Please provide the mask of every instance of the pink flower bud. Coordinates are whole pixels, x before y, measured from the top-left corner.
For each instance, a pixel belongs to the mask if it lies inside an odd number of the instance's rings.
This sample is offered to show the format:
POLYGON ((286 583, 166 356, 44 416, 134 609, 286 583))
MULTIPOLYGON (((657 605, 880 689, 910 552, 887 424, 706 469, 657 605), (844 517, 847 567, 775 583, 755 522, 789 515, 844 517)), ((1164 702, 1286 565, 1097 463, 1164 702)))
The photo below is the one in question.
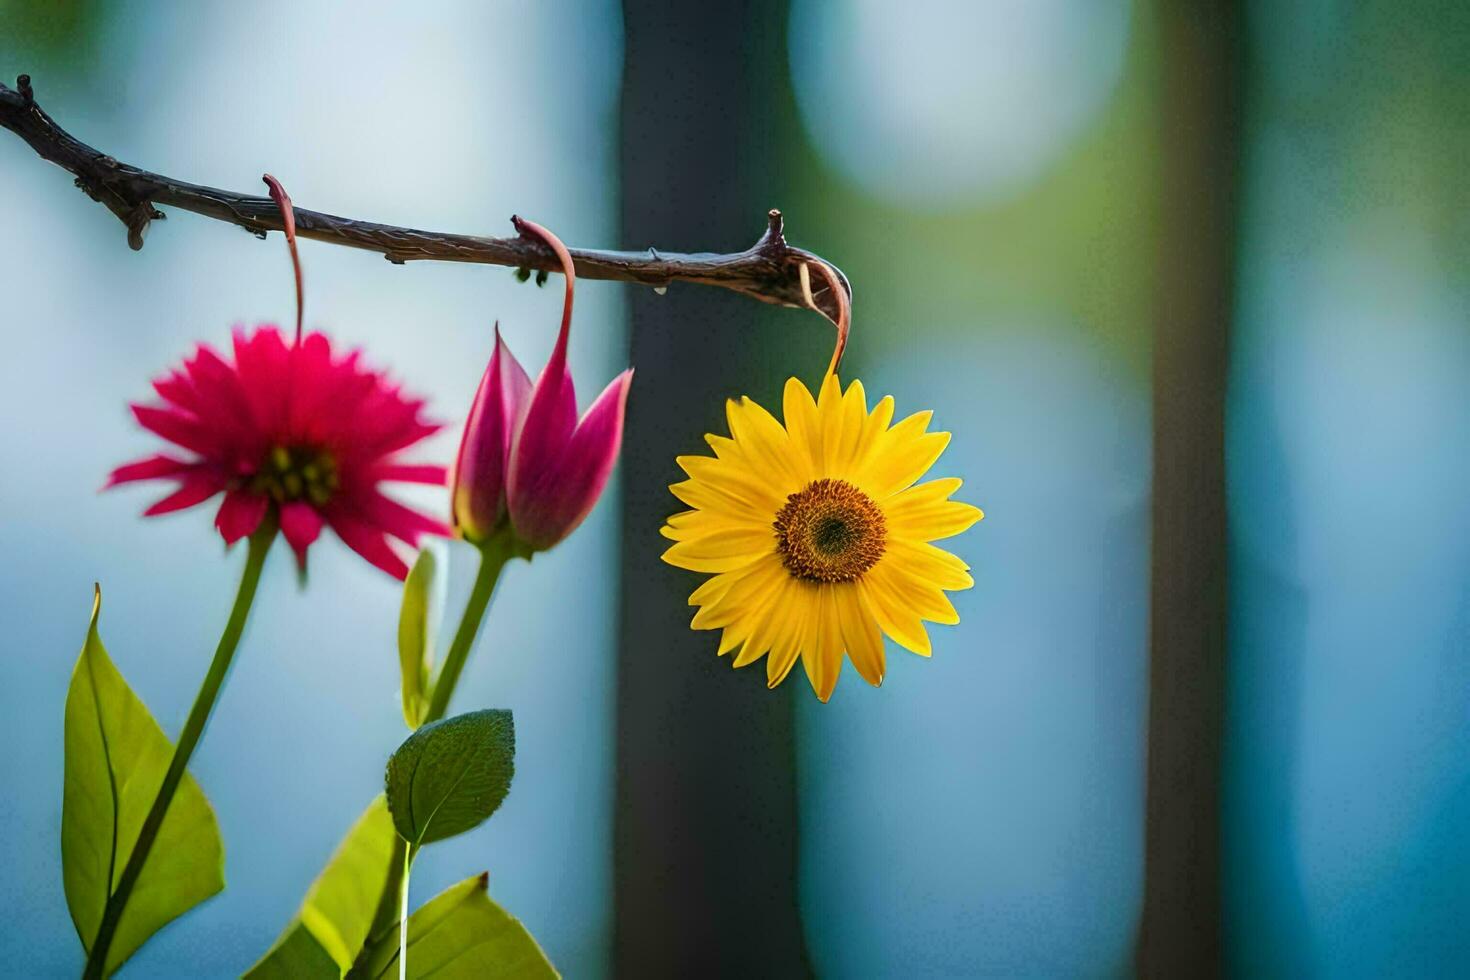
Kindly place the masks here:
POLYGON ((531 222, 515 218, 518 229, 543 241, 558 255, 567 282, 560 332, 550 357, 534 386, 498 335, 495 349, 471 411, 453 480, 453 511, 456 530, 469 541, 482 541, 508 522, 514 537, 532 550, 547 550, 568 536, 592 510, 608 481, 620 447, 626 399, 632 375, 631 368, 613 380, 579 420, 575 391, 567 364, 567 347, 575 284, 574 266, 565 247, 552 233, 531 222))

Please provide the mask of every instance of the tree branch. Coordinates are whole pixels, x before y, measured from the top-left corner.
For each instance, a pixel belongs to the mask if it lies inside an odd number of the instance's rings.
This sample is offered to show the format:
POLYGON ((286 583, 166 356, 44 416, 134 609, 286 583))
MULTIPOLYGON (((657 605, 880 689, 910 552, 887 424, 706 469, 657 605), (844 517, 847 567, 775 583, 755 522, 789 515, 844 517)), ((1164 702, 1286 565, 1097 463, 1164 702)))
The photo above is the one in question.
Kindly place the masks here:
MULTIPOLYGON (((76 185, 115 214, 127 226, 129 247, 141 249, 149 224, 165 217, 154 205, 167 205, 239 226, 263 238, 268 232, 284 230, 280 211, 270 197, 247 195, 182 181, 119 162, 69 135, 36 103, 29 76, 20 75, 14 90, 0 82, 0 125, 18 135, 43 158, 74 174, 76 185)), ((751 247, 739 253, 666 253, 650 248, 644 253, 570 248, 577 276, 660 287, 679 281, 727 288, 768 303, 815 310, 837 325, 843 304, 836 302, 827 275, 807 275, 810 293, 804 291, 801 270, 809 263, 829 268, 850 298, 851 288, 845 276, 825 259, 785 243, 781 212, 771 209, 765 234, 751 247)), ((331 244, 379 252, 396 265, 415 260, 470 262, 553 272, 561 268, 552 252, 537 240, 524 237, 496 238, 428 231, 380 224, 296 208, 296 235, 331 244)))

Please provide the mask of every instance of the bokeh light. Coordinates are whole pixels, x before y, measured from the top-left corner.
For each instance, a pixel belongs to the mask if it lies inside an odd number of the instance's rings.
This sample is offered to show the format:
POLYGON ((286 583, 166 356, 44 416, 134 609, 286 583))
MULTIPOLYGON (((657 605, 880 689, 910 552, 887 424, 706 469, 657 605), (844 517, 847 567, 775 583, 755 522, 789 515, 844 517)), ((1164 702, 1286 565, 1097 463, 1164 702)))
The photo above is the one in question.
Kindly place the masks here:
POLYGON ((791 13, 790 52, 793 83, 803 123, 823 159, 867 193, 887 201, 929 208, 965 206, 1010 197, 1044 172, 1106 104, 1121 74, 1130 26, 1129 0, 913 0, 909 2, 794 0, 791 13))

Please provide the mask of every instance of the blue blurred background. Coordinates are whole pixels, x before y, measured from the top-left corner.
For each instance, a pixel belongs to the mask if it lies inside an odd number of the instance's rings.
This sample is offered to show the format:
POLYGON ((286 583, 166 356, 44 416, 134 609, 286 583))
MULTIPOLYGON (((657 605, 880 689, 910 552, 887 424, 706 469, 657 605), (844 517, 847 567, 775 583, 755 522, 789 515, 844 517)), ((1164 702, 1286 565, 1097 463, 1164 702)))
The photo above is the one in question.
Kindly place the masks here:
MULTIPOLYGON (((976 572, 928 661, 891 647, 886 684, 870 690, 850 671, 824 707, 798 677, 774 694, 686 629, 693 577, 657 563, 674 453, 698 451, 730 394, 773 402, 787 374, 816 380, 831 340, 816 317, 684 285, 667 293, 591 281, 580 286, 572 365, 585 402, 619 368, 637 366, 620 481, 572 540, 505 577, 456 703, 516 710, 519 772, 505 808, 478 831, 426 852, 413 874, 415 900, 484 868, 495 898, 524 920, 566 976, 1109 977, 1132 974, 1144 899, 1147 752, 1172 733, 1148 728, 1154 344, 1173 285, 1158 274, 1168 216, 1158 190, 1172 133, 1160 123, 1174 41, 1166 0, 764 0, 735 6, 662 3, 176 4, 0 1, 0 78, 31 73, 40 102, 71 133, 127 162, 199 183, 253 192, 268 169, 303 207, 418 227, 501 235, 521 212, 583 246, 735 251, 755 240, 770 205, 786 210, 790 238, 840 264, 855 286, 855 332, 844 371, 955 434, 936 473, 961 476, 988 519, 952 545, 976 572)), ((1260 0, 1240 5, 1238 165, 1204 166, 1199 180, 1230 183, 1234 210, 1226 445, 1230 589, 1218 827, 1225 971, 1254 978, 1470 975, 1470 507, 1470 74, 1470 12, 1451 0, 1260 0)), ((0 133, 0 459, 0 707, 10 744, 0 754, 1 974, 75 976, 82 963, 60 884, 61 708, 96 580, 104 588, 103 635, 121 670, 170 733, 180 725, 227 610, 241 555, 224 555, 205 510, 143 522, 146 491, 94 492, 111 466, 151 450, 125 408, 199 339, 223 344, 232 324, 289 320, 293 298, 283 246, 177 211, 131 253, 116 219, 11 135, 0 133)), ((348 825, 379 786, 385 756, 399 742, 394 583, 327 540, 304 592, 277 554, 225 695, 192 767, 221 817, 229 888, 145 946, 124 976, 236 976, 270 944, 348 825)), ((308 324, 365 349, 451 424, 421 455, 448 458, 498 320, 523 363, 540 364, 549 349, 560 293, 521 285, 504 269, 449 264, 390 267, 375 255, 304 242, 308 324)))

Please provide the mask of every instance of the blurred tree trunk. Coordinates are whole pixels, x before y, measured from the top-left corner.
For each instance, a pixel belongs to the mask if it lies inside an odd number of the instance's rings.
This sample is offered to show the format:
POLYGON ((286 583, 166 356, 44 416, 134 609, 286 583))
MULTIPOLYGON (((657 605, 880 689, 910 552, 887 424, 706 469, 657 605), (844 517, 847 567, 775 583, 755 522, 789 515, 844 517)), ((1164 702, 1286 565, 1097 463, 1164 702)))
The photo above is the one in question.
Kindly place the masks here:
POLYGON ((1161 35, 1162 219, 1154 357, 1154 419, 1149 732, 1144 905, 1137 964, 1140 977, 1211 977, 1222 973, 1221 792, 1227 613, 1227 557, 1224 436, 1225 396, 1234 293, 1241 108, 1242 3, 1163 0, 1158 6, 1161 35))
MULTIPOLYGON (((663 298, 648 290, 630 290, 634 379, 623 457, 623 540, 615 848, 615 964, 619 976, 783 977, 808 975, 796 894, 797 859, 793 704, 788 691, 767 691, 761 666, 733 675, 728 658, 716 658, 717 633, 690 631, 687 598, 700 579, 661 563, 660 523, 681 506, 665 488, 683 477, 673 461, 678 454, 706 452, 703 432, 725 432, 724 399, 758 384, 761 355, 751 337, 764 318, 811 316, 767 308, 743 297, 676 285, 663 298)), ((786 3, 773 0, 744 4, 701 4, 662 0, 625 0, 626 47, 622 107, 623 246, 738 250, 756 241, 779 191, 777 168, 793 124, 785 53, 786 3)))

